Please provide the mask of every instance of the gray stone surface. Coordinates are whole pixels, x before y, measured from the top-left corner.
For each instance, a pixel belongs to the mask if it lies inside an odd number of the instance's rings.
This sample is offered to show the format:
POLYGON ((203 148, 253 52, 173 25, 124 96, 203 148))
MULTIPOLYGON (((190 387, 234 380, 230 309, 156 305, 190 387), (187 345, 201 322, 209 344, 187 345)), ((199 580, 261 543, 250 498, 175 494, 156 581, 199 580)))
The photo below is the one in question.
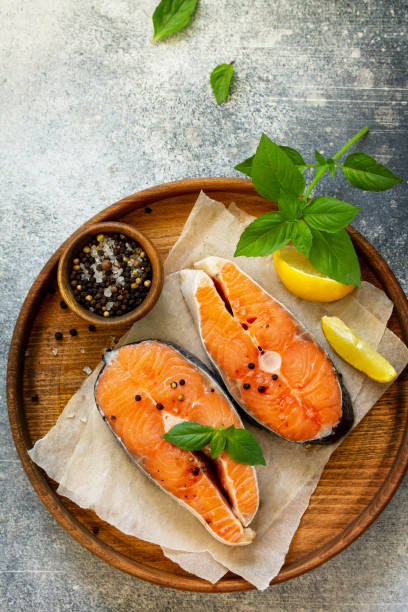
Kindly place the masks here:
MULTIPOLYGON (((310 159, 315 147, 330 155, 366 123, 372 130, 360 147, 403 176, 407 176, 407 2, 384 0, 346 1, 254 0, 250 2, 202 0, 189 28, 165 42, 151 46, 151 15, 157 0, 100 0, 96 2, 68 0, 2 0, 0 7, 0 205, 3 230, 0 261, 1 295, 1 367, 5 371, 8 346, 19 308, 35 276, 52 252, 78 225, 110 203, 147 186, 183 177, 237 175, 232 166, 252 152, 262 130, 281 143, 298 147, 310 159), (210 92, 208 76, 215 64, 235 60, 236 75, 228 104, 218 108, 210 92)), ((407 529, 408 488, 406 479, 384 513, 362 537, 339 556, 313 572, 262 593, 252 592, 211 596, 172 591, 145 583, 111 568, 73 541, 46 511, 32 489, 19 463, 8 428, 4 385, 2 381, 0 433, 0 610, 22 611, 204 610, 406 610, 408 606, 407 529)), ((383 194, 361 193, 337 177, 325 188, 363 208, 356 225, 388 261, 406 291, 408 287, 407 265, 406 182, 383 194)))

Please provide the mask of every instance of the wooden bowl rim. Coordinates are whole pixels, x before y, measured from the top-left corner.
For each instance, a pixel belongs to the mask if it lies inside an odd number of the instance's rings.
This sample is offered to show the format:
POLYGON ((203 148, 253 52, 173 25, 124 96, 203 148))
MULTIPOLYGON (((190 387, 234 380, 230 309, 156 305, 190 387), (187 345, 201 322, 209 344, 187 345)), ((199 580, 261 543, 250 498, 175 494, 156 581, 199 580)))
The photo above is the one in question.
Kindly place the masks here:
POLYGON ((112 327, 135 322, 147 314, 153 307, 160 295, 163 284, 163 267, 160 257, 156 248, 149 238, 134 226, 119 222, 99 222, 85 227, 83 226, 68 239, 59 260, 57 274, 58 286, 63 299, 71 310, 87 322, 103 327, 112 327), (152 284, 148 295, 139 306, 126 314, 109 318, 104 318, 89 311, 76 301, 68 279, 68 273, 70 261, 76 251, 86 242, 86 238, 103 232, 108 233, 122 233, 131 238, 135 239, 143 248, 147 254, 152 266, 152 284))
MULTIPOLYGON (((17 451, 30 482, 43 503, 58 522, 79 542, 89 550, 113 566, 139 578, 164 586, 183 590, 210 593, 243 591, 256 588, 240 577, 222 579, 214 585, 195 576, 179 576, 166 571, 146 566, 124 555, 95 537, 71 514, 51 487, 44 472, 30 458, 26 450, 32 445, 23 417, 22 377, 25 346, 37 308, 46 289, 41 277, 51 273, 68 241, 65 241, 50 258, 36 278, 25 299, 16 323, 10 347, 7 376, 7 394, 10 425, 17 451)), ((388 503, 397 489, 408 467, 408 427, 406 423, 397 454, 381 487, 356 518, 339 534, 318 548, 282 568, 271 584, 282 582, 300 575, 327 561, 347 547, 371 525, 388 503)), ((205 191, 230 192, 234 190, 252 195, 256 193, 250 180, 230 177, 206 177, 174 181, 148 188, 126 197, 103 210, 82 225, 73 236, 88 226, 119 214, 124 215, 131 210, 168 198, 205 191)), ((396 278, 387 264, 371 244, 352 226, 348 230, 359 249, 369 261, 395 307, 405 342, 408 340, 408 301, 396 278)))

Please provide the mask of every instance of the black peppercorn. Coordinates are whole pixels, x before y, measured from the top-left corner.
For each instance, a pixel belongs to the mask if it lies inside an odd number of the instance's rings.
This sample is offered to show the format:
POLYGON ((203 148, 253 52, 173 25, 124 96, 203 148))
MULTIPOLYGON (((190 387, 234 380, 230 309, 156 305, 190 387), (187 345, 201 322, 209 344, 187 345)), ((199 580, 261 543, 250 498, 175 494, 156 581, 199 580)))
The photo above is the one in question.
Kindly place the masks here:
POLYGON ((265 392, 266 388, 264 385, 260 385, 259 387, 258 385, 258 392, 263 393, 265 392))
POLYGON ((243 388, 247 390, 248 389, 249 389, 251 385, 249 383, 245 382, 243 385, 243 388))
POLYGON ((78 333, 76 329, 74 328, 73 328, 69 330, 70 335, 74 337, 75 335, 76 337, 78 333))
POLYGON ((94 332, 96 330, 95 325, 91 324, 88 327, 88 328, 90 332, 94 332))
POLYGON ((163 405, 161 403, 157 403, 156 406, 157 409, 159 410, 163 410, 163 405))
POLYGON ((135 400, 137 401, 141 401, 142 398, 141 397, 138 393, 136 396, 135 394, 135 400))
POLYGON ((150 214, 152 211, 153 210, 149 207, 146 207, 145 210, 146 213, 150 214))
POLYGON ((66 309, 68 308, 66 303, 64 301, 60 301, 60 306, 62 309, 66 309))
POLYGON ((185 380, 183 379, 182 378, 179 382, 179 383, 181 386, 185 385, 185 380))
POLYGON ((254 369, 255 368, 255 364, 251 362, 248 364, 248 368, 250 369, 254 369))
POLYGON ((198 475, 200 471, 201 470, 197 467, 193 467, 195 468, 192 468, 192 472, 194 475, 198 475))
POLYGON ((39 401, 39 397, 37 393, 36 393, 31 396, 31 400, 35 403, 37 403, 39 401))
POLYGON ((58 331, 57 333, 56 331, 54 335, 56 340, 61 340, 63 339, 63 335, 62 333, 58 331))
POLYGON ((277 380, 278 379, 278 375, 277 374, 273 374, 272 376, 272 380, 277 380))

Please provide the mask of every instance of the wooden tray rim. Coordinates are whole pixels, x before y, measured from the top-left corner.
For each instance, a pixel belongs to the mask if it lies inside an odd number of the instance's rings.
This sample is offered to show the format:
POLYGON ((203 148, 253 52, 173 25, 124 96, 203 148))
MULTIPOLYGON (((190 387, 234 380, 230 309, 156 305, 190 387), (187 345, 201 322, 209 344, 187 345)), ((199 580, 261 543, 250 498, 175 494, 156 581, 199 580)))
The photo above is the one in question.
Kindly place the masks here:
MULTIPOLYGON (((178 180, 151 187, 126 197, 102 210, 77 229, 53 254, 42 269, 28 292, 17 319, 9 351, 7 378, 7 397, 10 425, 16 448, 25 471, 36 493, 55 519, 79 542, 89 550, 113 566, 139 578, 164 586, 183 590, 210 593, 244 591, 255 587, 240 577, 223 579, 214 585, 195 576, 179 576, 167 571, 148 567, 120 553, 91 534, 68 510, 48 483, 45 473, 30 459, 27 450, 31 445, 23 417, 22 383, 24 348, 31 328, 31 324, 45 290, 44 281, 56 267, 66 242, 89 225, 124 215, 132 209, 142 207, 159 200, 203 190, 230 192, 234 190, 253 195, 255 191, 250 180, 228 177, 207 177, 178 180)), ((271 584, 282 582, 303 574, 328 560, 348 546, 367 529, 383 510, 396 491, 408 467, 408 428, 407 422, 397 454, 383 483, 375 495, 355 519, 339 534, 317 549, 282 568, 271 584)), ((358 231, 350 226, 349 231, 358 247, 369 260, 395 307, 405 341, 408 341, 408 301, 394 274, 378 252, 358 231)))

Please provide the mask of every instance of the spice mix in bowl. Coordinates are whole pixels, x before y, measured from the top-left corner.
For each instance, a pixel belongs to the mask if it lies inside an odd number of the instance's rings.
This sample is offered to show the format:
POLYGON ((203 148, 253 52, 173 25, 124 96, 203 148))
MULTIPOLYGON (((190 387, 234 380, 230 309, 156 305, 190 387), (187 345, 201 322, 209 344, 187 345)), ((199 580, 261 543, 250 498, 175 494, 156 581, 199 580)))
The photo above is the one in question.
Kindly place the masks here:
POLYGON ((162 265, 156 249, 147 237, 131 226, 114 222, 96 224, 85 229, 70 240, 60 260, 58 271, 58 282, 62 297, 74 312, 89 322, 107 325, 114 325, 120 323, 132 322, 142 317, 152 308, 160 293, 163 281, 162 265))

